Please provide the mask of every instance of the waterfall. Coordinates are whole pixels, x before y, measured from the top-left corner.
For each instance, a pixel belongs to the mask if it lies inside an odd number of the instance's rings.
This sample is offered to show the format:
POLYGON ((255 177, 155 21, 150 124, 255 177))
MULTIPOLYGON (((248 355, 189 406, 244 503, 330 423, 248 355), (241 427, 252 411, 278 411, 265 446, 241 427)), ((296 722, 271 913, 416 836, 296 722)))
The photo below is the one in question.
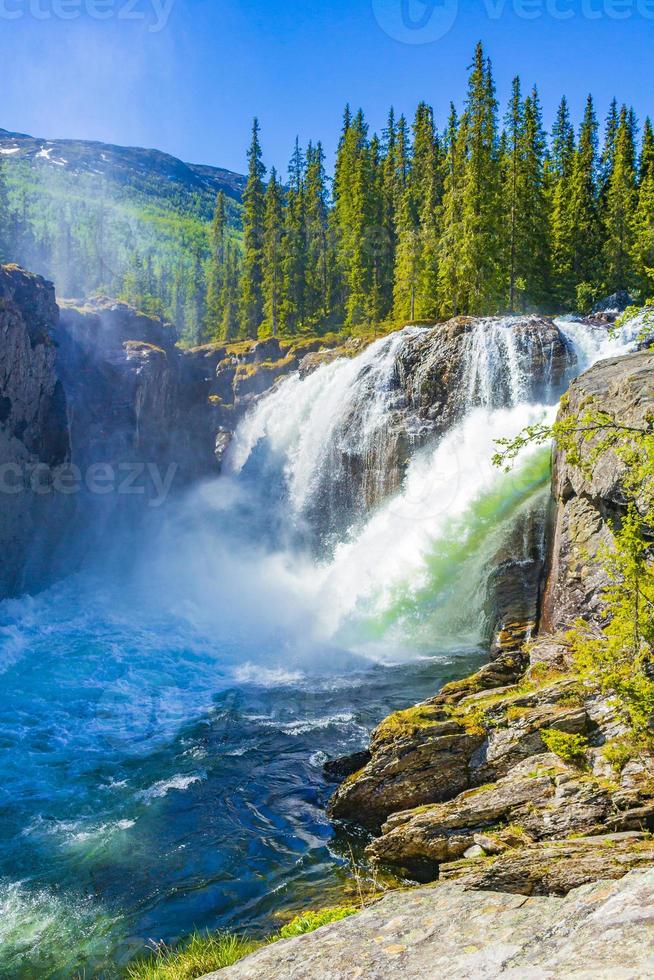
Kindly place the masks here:
POLYGON ((117 531, 114 549, 99 549, 95 563, 45 592, 0 603, 0 674, 3 684, 0 779, 10 805, 0 815, 0 975, 104 976, 134 952, 135 937, 171 938, 199 929, 269 928, 271 900, 295 908, 318 887, 336 887, 331 832, 323 816, 322 761, 360 749, 367 732, 392 709, 430 697, 443 681, 474 671, 485 656, 497 606, 533 596, 538 571, 549 470, 549 449, 525 450, 510 475, 492 468, 493 441, 553 413, 566 376, 603 356, 626 352, 631 338, 575 321, 462 320, 447 327, 408 328, 374 342, 359 356, 327 363, 305 378, 294 374, 257 402, 237 430, 223 476, 200 485, 156 512, 128 539, 117 531), (234 881, 247 899, 247 921, 234 897, 234 881))
POLYGON ((488 407, 515 406, 525 399, 528 375, 531 365, 531 345, 521 348, 513 328, 515 317, 481 319, 470 334, 466 355, 465 374, 467 381, 467 403, 470 408, 476 405, 488 407))
POLYGON ((461 401, 460 413, 448 431, 419 440, 420 421, 410 403, 398 364, 413 346, 431 344, 438 355, 439 334, 427 328, 410 327, 375 342, 360 356, 326 364, 307 377, 293 376, 261 401, 239 427, 227 463, 231 475, 243 474, 261 452, 282 472, 291 519, 319 520, 321 512, 340 508, 340 534, 303 575, 297 589, 314 607, 317 632, 360 649, 438 648, 480 642, 485 634, 486 584, 494 554, 505 544, 515 523, 530 508, 542 509, 549 471, 548 449, 526 449, 512 474, 499 473, 491 464, 496 439, 515 436, 524 426, 554 415, 562 384, 557 391, 552 382, 553 342, 559 343, 570 358, 565 380, 603 356, 627 352, 630 336, 610 336, 605 328, 563 319, 543 338, 537 318, 480 318, 462 338, 459 355, 461 381, 451 395, 461 401), (364 470, 370 461, 377 492, 373 506, 351 505, 356 494, 347 487, 357 477, 355 462, 364 470), (384 465, 396 466, 398 444, 407 455, 406 466, 385 479, 384 465))
POLYGON ((321 367, 306 379, 296 375, 287 380, 269 397, 262 400, 254 411, 241 423, 225 460, 226 473, 239 474, 260 445, 265 442, 267 453, 281 461, 288 492, 288 505, 295 515, 307 515, 317 521, 326 516, 328 531, 342 529, 337 519, 349 510, 364 512, 368 503, 397 488, 399 481, 389 462, 389 446, 393 441, 392 415, 406 405, 406 398, 399 381, 396 359, 402 346, 420 333, 419 328, 408 328, 374 342, 358 357, 340 360, 321 367))

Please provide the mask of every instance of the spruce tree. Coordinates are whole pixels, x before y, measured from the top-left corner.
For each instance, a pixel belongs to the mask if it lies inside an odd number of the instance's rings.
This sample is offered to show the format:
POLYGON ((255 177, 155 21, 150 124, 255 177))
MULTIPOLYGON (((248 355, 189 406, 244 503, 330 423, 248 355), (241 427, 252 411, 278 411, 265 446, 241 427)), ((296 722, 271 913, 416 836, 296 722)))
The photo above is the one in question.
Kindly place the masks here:
POLYGON ((550 157, 552 174, 556 180, 571 173, 575 149, 574 129, 570 119, 570 115, 567 101, 564 95, 560 102, 551 135, 551 148, 550 157))
POLYGON ((365 318, 367 322, 375 324, 382 320, 385 314, 385 302, 384 298, 385 288, 384 277, 387 272, 388 246, 383 225, 384 216, 383 197, 383 164, 381 143, 376 133, 370 141, 367 165, 367 192, 365 205, 366 209, 365 252, 367 265, 369 266, 370 286, 365 318))
POLYGON ((327 182, 322 144, 318 142, 315 147, 309 143, 306 158, 306 170, 304 195, 305 201, 306 278, 305 289, 305 300, 307 316, 314 323, 325 319, 330 315, 333 292, 334 257, 329 225, 329 208, 327 182))
POLYGON ((476 49, 468 86, 464 129, 467 139, 461 191, 461 228, 455 243, 454 261, 459 264, 462 293, 459 298, 462 312, 473 314, 495 312, 501 303, 503 274, 501 250, 500 165, 497 131, 497 104, 491 66, 479 42, 476 49))
POLYGON ((282 262, 283 194, 277 179, 276 171, 272 167, 265 195, 263 248, 263 291, 265 324, 273 337, 278 335, 280 305, 283 273, 282 262))
POLYGON ((553 289, 555 303, 560 308, 572 308, 576 299, 573 266, 573 234, 571 200, 572 177, 576 150, 574 132, 570 118, 567 101, 564 96, 560 103, 551 136, 550 172, 552 181, 550 189, 550 249, 554 284, 553 289))
POLYGON ((512 94, 505 122, 506 135, 501 156, 504 158, 504 208, 507 219, 506 229, 507 233, 508 304, 509 312, 513 313, 516 308, 516 293, 518 281, 521 275, 524 254, 530 243, 525 238, 527 223, 525 192, 525 169, 524 165, 525 131, 524 104, 522 100, 520 78, 514 77, 512 85, 512 94))
POLYGON ((243 337, 255 338, 263 319, 263 260, 264 186, 265 168, 262 162, 262 155, 259 137, 259 123, 255 117, 252 129, 252 136, 248 156, 248 178, 243 196, 243 261, 239 310, 240 332, 243 337))
POLYGON ((644 126, 641 148, 638 165, 638 181, 637 204, 634 216, 632 233, 633 237, 632 256, 634 283, 639 292, 641 301, 646 302, 654 296, 654 135, 650 119, 646 118, 644 126))
POLYGON ((618 129, 620 122, 620 114, 615 96, 612 100, 605 124, 605 130, 604 143, 599 162, 598 187, 600 202, 605 203, 615 162, 616 145, 618 129))
POLYGON ((463 246, 463 197, 468 137, 468 118, 465 114, 459 122, 454 106, 451 106, 446 138, 445 185, 443 206, 441 238, 439 244, 439 313, 445 317, 452 316, 465 311, 465 300, 462 264, 459 259, 463 246))
POLYGON ((392 309, 393 297, 393 281, 397 244, 398 202, 402 196, 398 193, 397 150, 398 146, 398 136, 393 107, 390 108, 386 130, 383 135, 384 139, 381 164, 381 239, 384 252, 381 264, 381 296, 382 316, 387 316, 392 309))
POLYGON ((631 265, 633 244, 634 220, 637 200, 636 191, 635 152, 632 127, 627 109, 623 106, 619 116, 619 120, 612 157, 612 168, 608 178, 603 212, 604 228, 604 288, 610 293, 630 287, 632 272, 631 265))
POLYGON ((409 187, 404 192, 400 206, 397 223, 397 245, 394 276, 394 305, 393 309, 394 319, 401 323, 412 321, 416 318, 416 299, 418 288, 420 269, 420 248, 418 218, 415 212, 415 203, 409 187))
POLYGON ((550 300, 551 286, 551 270, 548 182, 546 162, 547 146, 542 120, 542 111, 536 87, 525 100, 523 146, 522 156, 524 171, 525 230, 523 239, 525 246, 521 259, 520 272, 525 284, 525 291, 523 299, 523 310, 527 305, 537 309, 542 308, 550 300))
POLYGON ((413 130, 413 148, 409 184, 418 231, 419 261, 417 298, 415 316, 420 319, 429 319, 435 317, 438 309, 438 252, 440 213, 443 198, 441 148, 439 139, 435 128, 432 108, 421 102, 416 112, 413 130))
POLYGON ((283 260, 283 296, 281 312, 281 318, 284 331, 294 333, 305 320, 305 279, 307 258, 305 228, 304 176, 305 160, 296 137, 293 154, 289 163, 288 174, 289 181, 284 211, 283 260))
POLYGON ((639 292, 641 301, 646 302, 654 296, 654 167, 649 166, 646 170, 638 192, 638 202, 634 217, 632 234, 633 236, 632 259, 635 284, 639 292))
POLYGON ((644 125, 642 142, 638 165, 638 180, 639 186, 643 183, 648 172, 654 168, 654 133, 650 119, 647 117, 644 125))
POLYGON ((220 334, 222 340, 231 341, 238 336, 239 328, 240 268, 239 254, 235 246, 228 242, 226 247, 225 268, 222 304, 222 324, 220 334))
POLYGON ((344 290, 344 304, 345 322, 348 326, 369 320, 370 298, 373 280, 374 250, 370 248, 370 229, 374 227, 374 218, 377 211, 375 195, 379 186, 374 171, 374 165, 367 136, 367 126, 361 109, 353 119, 347 108, 337 155, 334 183, 334 221, 337 235, 338 263, 344 290))
POLYGON ((570 186, 569 221, 571 276, 574 294, 567 297, 569 303, 578 305, 579 298, 597 290, 600 276, 601 233, 596 175, 597 161, 597 124, 592 97, 588 96, 583 120, 580 129, 578 147, 574 157, 570 186))

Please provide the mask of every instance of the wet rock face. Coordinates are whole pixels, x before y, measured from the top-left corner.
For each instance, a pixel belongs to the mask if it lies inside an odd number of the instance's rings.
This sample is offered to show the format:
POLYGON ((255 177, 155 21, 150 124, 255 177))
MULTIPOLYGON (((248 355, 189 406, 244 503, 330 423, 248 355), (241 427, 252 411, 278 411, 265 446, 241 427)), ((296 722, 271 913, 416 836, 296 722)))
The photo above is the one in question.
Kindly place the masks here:
POLYGON ((47 492, 50 482, 55 479, 68 460, 70 452, 65 394, 56 367, 56 349, 54 337, 59 315, 52 285, 11 265, 0 269, 0 598, 28 584, 37 576, 63 531, 63 521, 68 508, 66 501, 47 492), (30 550, 30 545, 37 533, 40 537, 39 548, 30 550))
MULTIPOLYGON (((459 317, 429 329, 409 328, 384 340, 374 364, 364 364, 354 382, 348 407, 330 434, 317 504, 307 516, 311 525, 319 528, 324 539, 338 535, 400 488, 414 451, 446 434, 475 405, 490 408, 511 405, 526 399, 538 400, 563 390, 577 359, 556 324, 548 318, 530 316, 513 318, 487 318, 459 317)), ((334 353, 308 356, 328 361, 334 353)), ((299 367, 303 373, 307 359, 299 367)))
POLYGON ((618 290, 618 291, 605 297, 597 302, 592 309, 592 315, 598 315, 604 314, 614 319, 628 307, 634 304, 634 298, 625 290, 618 290))
POLYGON ((59 315, 52 286, 38 277, 25 274, 15 267, 1 267, 0 272, 0 366, 0 421, 5 439, 18 441, 30 455, 49 465, 58 466, 66 460, 69 450, 66 415, 66 401, 56 369, 56 350, 53 334, 57 326, 59 315))
POLYGON ((423 423, 439 432, 445 431, 458 420, 468 405, 483 404, 494 407, 512 404, 518 397, 539 400, 546 393, 562 391, 577 359, 554 322, 549 318, 527 316, 511 319, 458 317, 419 335, 405 346, 398 359, 398 369, 409 404, 423 423))
POLYGON ((502 651, 517 651, 536 633, 545 560, 545 543, 549 501, 545 493, 535 498, 528 507, 516 516, 510 536, 501 549, 492 557, 486 591, 486 613, 490 638, 490 656, 495 659, 502 651))

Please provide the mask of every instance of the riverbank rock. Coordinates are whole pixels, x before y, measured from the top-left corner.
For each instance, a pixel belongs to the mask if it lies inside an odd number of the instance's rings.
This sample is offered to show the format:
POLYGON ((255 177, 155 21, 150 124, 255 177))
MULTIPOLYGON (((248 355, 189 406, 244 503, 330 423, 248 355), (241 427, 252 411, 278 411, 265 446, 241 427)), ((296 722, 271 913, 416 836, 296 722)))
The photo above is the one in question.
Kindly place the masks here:
POLYGON ((440 879, 462 878, 468 888, 506 892, 528 895, 566 895, 575 888, 603 879, 619 879, 631 871, 654 867, 654 841, 650 834, 636 831, 550 841, 546 844, 529 844, 506 849, 496 857, 485 858, 482 854, 478 859, 445 864, 441 868, 440 879))
POLYGON ((451 797, 469 785, 468 763, 473 753, 483 742, 478 734, 467 732, 464 726, 450 717, 441 704, 435 700, 391 715, 372 734, 370 745, 371 759, 364 767, 347 778, 332 797, 329 808, 330 816, 335 819, 352 819, 370 828, 377 828, 393 811, 451 797))
POLYGON ((420 980, 430 977, 446 977, 450 980, 490 980, 500 977, 541 980, 591 980, 643 980, 654 972, 654 871, 630 871, 619 881, 603 880, 574 889, 565 897, 545 897, 472 890, 463 882, 449 882, 390 893, 360 913, 306 935, 267 946, 233 966, 211 975, 211 980, 384 980, 390 977, 420 980))

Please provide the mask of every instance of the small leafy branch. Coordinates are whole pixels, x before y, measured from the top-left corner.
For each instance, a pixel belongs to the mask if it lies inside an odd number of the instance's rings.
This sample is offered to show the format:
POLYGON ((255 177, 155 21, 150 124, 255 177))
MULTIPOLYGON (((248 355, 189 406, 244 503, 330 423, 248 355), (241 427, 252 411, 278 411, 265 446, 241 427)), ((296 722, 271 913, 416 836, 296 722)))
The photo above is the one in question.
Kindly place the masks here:
POLYGON ((637 318, 641 318, 641 327, 636 337, 638 343, 646 345, 650 344, 654 338, 654 298, 647 300, 644 307, 634 306, 636 305, 629 306, 617 320, 611 330, 612 336, 621 328, 637 318))

